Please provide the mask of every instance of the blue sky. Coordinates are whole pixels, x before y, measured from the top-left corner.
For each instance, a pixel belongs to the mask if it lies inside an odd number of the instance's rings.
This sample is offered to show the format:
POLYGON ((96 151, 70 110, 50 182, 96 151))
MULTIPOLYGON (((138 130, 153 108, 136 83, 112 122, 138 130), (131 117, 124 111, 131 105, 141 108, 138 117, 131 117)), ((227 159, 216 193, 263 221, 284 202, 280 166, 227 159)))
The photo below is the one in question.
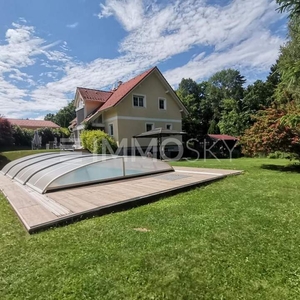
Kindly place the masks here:
POLYGON ((250 83, 257 79, 265 79, 271 65, 277 60, 280 46, 286 41, 286 18, 275 11, 276 1, 264 0, 251 1, 247 0, 164 0, 160 1, 134 0, 0 0, 0 114, 12 118, 43 118, 48 112, 55 112, 72 100, 77 86, 92 88, 108 89, 119 80, 126 80, 151 67, 157 65, 172 86, 176 88, 182 78, 191 78, 197 81, 205 80, 216 72, 226 68, 238 68, 250 83))

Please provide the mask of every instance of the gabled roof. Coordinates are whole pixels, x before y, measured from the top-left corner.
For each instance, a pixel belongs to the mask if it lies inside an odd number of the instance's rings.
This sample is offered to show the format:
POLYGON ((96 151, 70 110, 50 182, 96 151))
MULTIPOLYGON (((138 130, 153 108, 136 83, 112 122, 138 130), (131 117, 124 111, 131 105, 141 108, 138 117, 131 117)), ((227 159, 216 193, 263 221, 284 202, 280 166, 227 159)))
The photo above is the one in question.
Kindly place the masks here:
POLYGON ((103 103, 107 101, 108 99, 112 94, 112 92, 97 90, 78 87, 78 91, 84 100, 95 101, 103 102, 103 103))
POLYGON ((89 120, 93 118, 100 112, 115 106, 120 102, 138 85, 152 73, 156 71, 160 79, 164 81, 168 89, 173 96, 178 102, 181 107, 186 114, 188 113, 186 109, 172 88, 156 66, 152 68, 147 70, 141 74, 124 83, 122 83, 114 90, 108 92, 99 90, 88 89, 84 88, 77 88, 77 90, 81 95, 84 100, 95 101, 99 101, 99 108, 94 112, 87 117, 83 122, 89 120))
POLYGON ((42 128, 46 127, 53 128, 60 128, 60 126, 51 121, 41 120, 37 120, 19 119, 7 119, 11 124, 16 126, 30 128, 30 127, 35 128, 42 128))
POLYGON ((229 140, 236 141, 239 139, 237 138, 232 136, 219 134, 208 134, 209 137, 216 140, 229 140))
POLYGON ((118 103, 134 88, 151 73, 153 73, 151 72, 157 68, 155 67, 154 67, 126 82, 121 84, 113 93, 103 106, 100 107, 99 111, 102 111, 106 109, 114 106, 118 103))

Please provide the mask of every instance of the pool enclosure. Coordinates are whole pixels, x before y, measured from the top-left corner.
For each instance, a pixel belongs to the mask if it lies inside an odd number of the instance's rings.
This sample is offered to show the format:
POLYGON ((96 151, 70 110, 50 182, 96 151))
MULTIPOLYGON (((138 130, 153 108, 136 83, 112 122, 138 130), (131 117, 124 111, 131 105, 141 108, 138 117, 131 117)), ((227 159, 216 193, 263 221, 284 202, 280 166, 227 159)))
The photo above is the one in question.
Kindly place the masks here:
POLYGON ((151 174, 174 171, 172 167, 166 163, 159 160, 144 157, 132 156, 102 155, 75 153, 77 152, 63 152, 57 153, 52 152, 32 155, 15 160, 9 163, 2 169, 2 173, 21 184, 29 187, 40 193, 45 193, 49 191, 71 187, 84 185, 112 180, 122 179, 135 176, 141 176, 151 174))

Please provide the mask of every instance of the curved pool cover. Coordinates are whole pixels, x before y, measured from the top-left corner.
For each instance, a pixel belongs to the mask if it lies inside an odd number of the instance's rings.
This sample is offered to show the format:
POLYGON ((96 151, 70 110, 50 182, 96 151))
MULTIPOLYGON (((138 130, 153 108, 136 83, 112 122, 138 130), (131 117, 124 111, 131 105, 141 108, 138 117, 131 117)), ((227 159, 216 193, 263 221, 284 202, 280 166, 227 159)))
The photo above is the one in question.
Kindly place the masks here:
POLYGON ((51 190, 63 189, 64 188, 84 185, 137 176, 174 171, 172 167, 166 163, 159 160, 143 157, 131 156, 102 155, 75 153, 77 152, 67 152, 55 153, 46 153, 30 155, 13 161, 9 163, 0 171, 5 175, 24 185, 28 186, 40 193, 45 193, 51 190))

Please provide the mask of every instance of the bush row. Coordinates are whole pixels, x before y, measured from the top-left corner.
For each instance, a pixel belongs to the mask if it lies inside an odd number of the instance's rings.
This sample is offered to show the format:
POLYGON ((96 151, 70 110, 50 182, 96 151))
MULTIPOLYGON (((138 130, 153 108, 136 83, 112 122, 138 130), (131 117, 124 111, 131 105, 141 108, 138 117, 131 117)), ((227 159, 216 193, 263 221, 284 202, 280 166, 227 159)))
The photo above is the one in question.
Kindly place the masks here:
MULTIPOLYGON (((21 128, 18 126, 12 126, 6 119, 2 118, 0 120, 0 147, 9 147, 13 146, 18 147, 31 147, 31 143, 33 139, 34 134, 34 130, 21 128)), ((42 128, 38 130, 39 134, 42 138, 42 146, 44 146, 55 139, 55 137, 59 143, 60 138, 68 138, 70 135, 69 129, 65 128, 54 129, 48 128, 42 128)))
POLYGON ((279 151, 275 151, 275 152, 270 153, 267 157, 271 159, 287 159, 294 160, 298 159, 297 155, 296 155, 292 153, 288 153, 279 151))

